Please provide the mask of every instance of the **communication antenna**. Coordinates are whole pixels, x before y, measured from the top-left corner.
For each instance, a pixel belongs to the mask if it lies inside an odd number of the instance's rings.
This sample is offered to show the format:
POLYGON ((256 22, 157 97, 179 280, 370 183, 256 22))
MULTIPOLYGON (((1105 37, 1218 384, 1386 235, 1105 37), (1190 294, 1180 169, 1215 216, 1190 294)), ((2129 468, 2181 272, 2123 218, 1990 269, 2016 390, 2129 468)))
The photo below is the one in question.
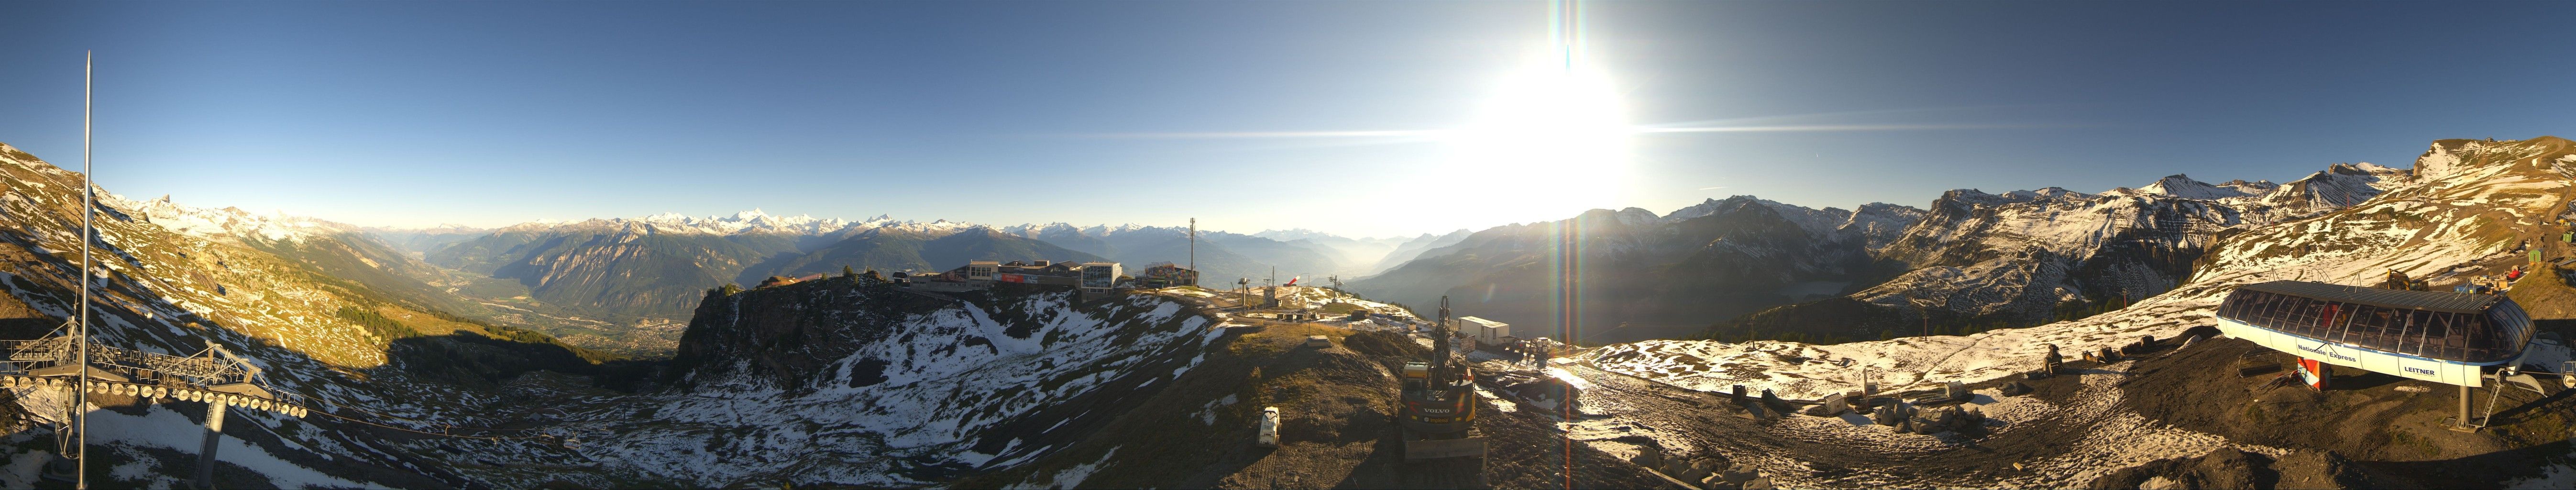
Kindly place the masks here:
POLYGON ((92 283, 91 244, 93 230, 92 143, 94 52, 85 51, 84 68, 84 101, 82 211, 82 260, 80 273, 81 289, 75 334, 76 362, 78 366, 77 385, 71 411, 75 418, 74 426, 77 448, 75 452, 75 488, 87 490, 86 473, 86 396, 90 389, 88 335, 92 283))
POLYGON ((1196 238, 1195 217, 1189 219, 1189 263, 1191 278, 1191 282, 1193 286, 1197 285, 1197 270, 1195 264, 1195 248, 1196 238))

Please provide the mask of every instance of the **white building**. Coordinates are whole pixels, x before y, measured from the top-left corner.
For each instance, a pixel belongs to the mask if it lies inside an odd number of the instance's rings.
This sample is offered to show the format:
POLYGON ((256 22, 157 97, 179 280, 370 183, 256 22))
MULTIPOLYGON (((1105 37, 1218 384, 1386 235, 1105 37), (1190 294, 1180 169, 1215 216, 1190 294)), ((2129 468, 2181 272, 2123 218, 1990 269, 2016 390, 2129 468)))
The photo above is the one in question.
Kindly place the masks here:
POLYGON ((1508 324, 1484 319, 1472 316, 1466 316, 1452 319, 1450 327, 1461 334, 1469 336, 1475 339, 1481 344, 1490 345, 1502 342, 1502 338, 1511 336, 1508 324))
POLYGON ((1080 284, 1081 292, 1088 295, 1109 293, 1116 284, 1117 279, 1123 275, 1123 268, 1120 263, 1112 262, 1088 262, 1080 265, 1080 284))

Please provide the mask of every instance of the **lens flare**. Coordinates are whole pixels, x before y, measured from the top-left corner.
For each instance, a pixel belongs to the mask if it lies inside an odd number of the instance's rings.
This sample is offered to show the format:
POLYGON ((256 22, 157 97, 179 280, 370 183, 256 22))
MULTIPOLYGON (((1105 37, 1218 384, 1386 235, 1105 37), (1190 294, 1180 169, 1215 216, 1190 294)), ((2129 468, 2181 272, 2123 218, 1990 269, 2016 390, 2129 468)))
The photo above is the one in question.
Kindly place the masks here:
POLYGON ((1553 216, 1592 207, 1617 207, 1616 198, 1626 189, 1632 127, 1626 120, 1624 106, 1606 78, 1595 73, 1539 68, 1516 73, 1503 81, 1472 123, 1451 134, 1457 178, 1473 187, 1509 192, 1515 202, 1483 210, 1499 216, 1553 216))

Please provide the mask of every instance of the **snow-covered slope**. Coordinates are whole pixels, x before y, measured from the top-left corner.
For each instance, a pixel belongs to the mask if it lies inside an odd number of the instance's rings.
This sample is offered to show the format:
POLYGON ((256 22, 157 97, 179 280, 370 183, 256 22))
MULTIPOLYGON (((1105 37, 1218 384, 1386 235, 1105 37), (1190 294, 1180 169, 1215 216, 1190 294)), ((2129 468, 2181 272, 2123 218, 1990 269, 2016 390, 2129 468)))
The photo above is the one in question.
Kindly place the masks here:
MULTIPOLYGON (((667 391, 562 407, 565 430, 583 437, 582 457, 603 462, 595 472, 569 477, 586 485, 614 486, 620 476, 711 487, 763 484, 790 476, 800 484, 903 486, 934 484, 963 471, 1014 464, 1076 440, 1141 397, 1195 366, 1218 329, 1174 299, 1143 295, 1078 306, 1070 293, 1007 290, 954 302, 924 298, 863 277, 844 277, 710 297, 698 311, 677 358, 680 381, 667 391)), ((504 486, 525 486, 545 481, 534 479, 495 480, 504 486)), ((542 412, 546 403, 530 402, 518 408, 542 412)))

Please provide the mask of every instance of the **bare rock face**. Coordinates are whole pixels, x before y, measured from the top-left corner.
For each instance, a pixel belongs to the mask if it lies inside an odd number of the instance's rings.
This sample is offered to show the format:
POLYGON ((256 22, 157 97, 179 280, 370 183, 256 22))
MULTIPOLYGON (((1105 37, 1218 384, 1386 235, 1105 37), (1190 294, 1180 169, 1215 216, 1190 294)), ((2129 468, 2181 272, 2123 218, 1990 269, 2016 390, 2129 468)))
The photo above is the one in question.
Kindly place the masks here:
POLYGON ((712 290, 697 309, 679 345, 675 361, 684 368, 728 369, 733 362, 746 363, 755 374, 770 377, 784 386, 798 386, 829 364, 844 359, 863 345, 893 339, 897 324, 905 315, 926 313, 944 306, 938 299, 901 292, 890 283, 859 277, 840 277, 728 294, 712 290))

